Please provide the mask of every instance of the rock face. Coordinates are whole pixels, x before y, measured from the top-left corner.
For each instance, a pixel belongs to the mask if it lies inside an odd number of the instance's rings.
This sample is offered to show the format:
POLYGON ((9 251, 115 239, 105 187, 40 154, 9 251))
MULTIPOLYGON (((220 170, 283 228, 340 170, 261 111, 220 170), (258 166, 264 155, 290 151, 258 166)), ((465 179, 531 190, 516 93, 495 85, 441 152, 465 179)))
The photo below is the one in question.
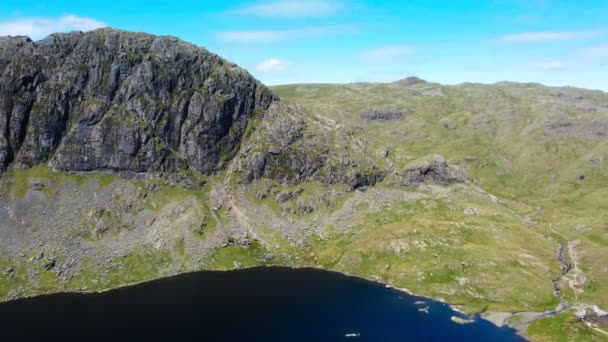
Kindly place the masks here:
POLYGON ((46 162, 55 170, 70 171, 104 170, 135 172, 160 171, 177 171, 190 168, 205 174, 220 169, 236 151, 249 120, 256 112, 266 110, 276 96, 242 69, 201 48, 174 38, 106 29, 101 29, 86 33, 54 34, 36 43, 26 37, 0 37, 0 170, 5 170, 12 162, 18 167, 28 167, 46 162))
POLYGON ((416 162, 410 166, 401 174, 403 178, 403 184, 408 186, 424 183, 436 183, 446 185, 457 183, 462 183, 466 182, 467 178, 464 172, 459 168, 449 165, 443 157, 438 155, 434 155, 423 161, 416 162))
POLYGON ((345 184, 353 189, 364 186, 370 186, 382 181, 385 176, 385 172, 375 166, 373 162, 357 147, 362 142, 352 141, 351 132, 347 130, 333 129, 325 127, 316 122, 308 122, 300 107, 278 102, 272 104, 265 114, 263 119, 256 131, 254 139, 249 141, 241 156, 241 170, 244 183, 249 183, 262 178, 273 179, 283 183, 293 184, 298 182, 311 181, 316 181, 327 184, 345 184))
POLYGON ((392 106, 386 106, 379 108, 375 108, 369 109, 360 113, 360 118, 365 121, 389 121, 398 120, 403 117, 403 112, 399 106, 394 105, 392 106))

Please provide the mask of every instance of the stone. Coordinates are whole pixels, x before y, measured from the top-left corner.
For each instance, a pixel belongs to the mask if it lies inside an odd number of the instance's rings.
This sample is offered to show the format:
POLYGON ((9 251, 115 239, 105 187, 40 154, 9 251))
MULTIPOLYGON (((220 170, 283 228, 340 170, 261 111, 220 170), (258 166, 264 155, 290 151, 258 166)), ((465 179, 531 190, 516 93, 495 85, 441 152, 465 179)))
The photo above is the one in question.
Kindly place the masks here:
POLYGON ((262 122, 257 124, 255 137, 242 147, 239 169, 243 183, 259 182, 263 179, 273 180, 283 184, 293 185, 308 181, 315 181, 327 184, 347 184, 352 189, 362 186, 373 185, 383 180, 387 172, 374 166, 374 160, 362 153, 368 143, 358 137, 352 127, 346 128, 324 118, 316 117, 322 124, 312 124, 306 119, 307 115, 301 107, 275 100, 264 114, 262 122))
POLYGON ((365 121, 389 121, 400 120, 404 116, 403 112, 400 107, 394 105, 390 105, 379 108, 372 108, 367 110, 360 113, 360 118, 365 121))
POLYGON ((583 233, 588 233, 592 231, 592 228, 587 226, 583 224, 579 224, 575 226, 575 230, 578 232, 583 233))
POLYGON ((40 252, 30 260, 34 261, 38 261, 40 260, 44 257, 44 253, 42 252, 40 252))
POLYGON ((436 183, 446 185, 457 183, 464 183, 467 181, 467 177, 463 171, 457 167, 449 165, 443 157, 438 155, 434 155, 424 160, 420 161, 414 163, 401 173, 403 179, 402 184, 410 186, 425 183, 436 183))
POLYGON ((298 201, 297 212, 302 215, 308 214, 316 210, 316 207, 310 202, 306 200, 300 200, 298 201))
POLYGON ((55 267, 56 263, 55 259, 50 259, 46 261, 45 261, 43 265, 43 269, 46 271, 49 271, 55 267))
POLYGON ((302 194, 304 190, 301 188, 296 189, 298 190, 292 191, 284 191, 279 193, 275 198, 275 200, 279 203, 283 203, 296 199, 302 194))
MULTIPOLYGON (((0 131, 0 172, 13 163, 19 167, 29 167, 44 163, 58 171, 81 171, 104 170, 119 172, 169 172, 192 169, 204 174, 210 174, 224 166, 225 161, 235 154, 249 120, 258 111, 264 111, 277 97, 246 71, 206 50, 175 38, 103 28, 87 32, 57 33, 37 42, 21 37, 0 37, 0 64, 4 71, 0 76, 0 124, 8 129, 0 131)), ((40 189, 49 185, 45 182, 36 182, 32 188, 40 189)))
POLYGON ((590 160, 590 164, 595 165, 600 165, 604 163, 604 156, 599 156, 595 157, 590 160))
POLYGON ((467 215, 473 216, 477 216, 481 215, 481 211, 479 209, 475 208, 465 208, 464 210, 464 214, 467 215))

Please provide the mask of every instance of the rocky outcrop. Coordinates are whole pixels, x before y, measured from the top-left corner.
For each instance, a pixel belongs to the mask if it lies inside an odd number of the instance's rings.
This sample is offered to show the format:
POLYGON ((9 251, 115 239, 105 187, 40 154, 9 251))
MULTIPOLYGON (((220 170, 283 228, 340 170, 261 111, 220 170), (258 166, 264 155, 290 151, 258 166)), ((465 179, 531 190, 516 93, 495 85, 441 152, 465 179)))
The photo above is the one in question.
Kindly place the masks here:
POLYGON ((448 164, 442 156, 434 155, 424 160, 415 162, 410 166, 406 168, 403 172, 398 175, 402 177, 402 185, 411 186, 426 183, 435 183, 443 185, 446 185, 458 183, 464 183, 467 181, 467 177, 463 171, 457 167, 448 164))
POLYGON ((78 32, 52 35, 36 43, 26 37, 0 37, 0 171, 13 162, 17 167, 27 167, 46 162, 55 170, 74 171, 107 170, 133 172, 195 170, 206 175, 220 169, 235 153, 250 119, 256 112, 265 110, 277 97, 241 68, 203 49, 172 37, 164 37, 106 29, 101 29, 86 33, 78 32))
POLYGON ((389 105, 378 108, 373 108, 363 111, 360 115, 361 119, 368 122, 373 121, 389 121, 400 120, 404 116, 403 111, 399 106, 393 105, 389 105))
POLYGON ((345 128, 335 129, 326 127, 317 122, 310 122, 299 107, 285 103, 277 102, 272 105, 265 114, 263 119, 256 132, 255 137, 243 151, 241 156, 240 169, 244 183, 249 183, 264 178, 276 180, 283 183, 290 184, 303 181, 317 181, 327 184, 345 184, 353 189, 364 186, 370 186, 382 181, 385 175, 384 171, 376 167, 371 159, 364 153, 357 148, 358 144, 352 140, 352 132, 345 128))
MULTIPOLYGON (((250 182, 264 177, 286 183, 314 180, 329 184, 344 183, 353 188, 376 184, 385 174, 350 146, 340 147, 341 141, 350 141, 347 133, 321 129, 319 123, 311 124, 299 108, 280 102, 274 94, 242 69, 203 49, 171 37, 164 37, 106 29, 84 33, 54 34, 43 40, 35 42, 26 37, 0 37, 0 65, 3 71, 0 78, 0 171, 12 164, 19 169, 45 163, 56 171, 82 171, 107 170, 123 175, 152 172, 161 173, 172 179, 183 170, 194 170, 203 174, 211 174, 222 169, 230 162, 243 142, 247 145, 242 154, 243 181, 250 182), (254 133, 244 139, 246 130, 254 133)), ((380 113, 380 119, 387 119, 385 113, 380 113)))

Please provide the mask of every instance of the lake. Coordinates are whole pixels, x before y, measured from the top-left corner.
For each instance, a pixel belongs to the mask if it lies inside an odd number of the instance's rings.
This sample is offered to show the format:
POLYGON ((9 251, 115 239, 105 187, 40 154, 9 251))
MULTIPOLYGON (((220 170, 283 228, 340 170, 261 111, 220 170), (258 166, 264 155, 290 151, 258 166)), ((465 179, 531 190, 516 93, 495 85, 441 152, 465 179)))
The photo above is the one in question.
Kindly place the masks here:
POLYGON ((452 316, 466 317, 453 311, 446 304, 406 294, 379 284, 331 272, 309 269, 263 267, 229 272, 200 272, 181 275, 97 294, 58 294, 19 300, 0 304, 0 341, 115 341, 119 340, 172 341, 524 341, 513 329, 499 328, 484 320, 478 320, 469 324, 458 324, 451 321, 452 316))

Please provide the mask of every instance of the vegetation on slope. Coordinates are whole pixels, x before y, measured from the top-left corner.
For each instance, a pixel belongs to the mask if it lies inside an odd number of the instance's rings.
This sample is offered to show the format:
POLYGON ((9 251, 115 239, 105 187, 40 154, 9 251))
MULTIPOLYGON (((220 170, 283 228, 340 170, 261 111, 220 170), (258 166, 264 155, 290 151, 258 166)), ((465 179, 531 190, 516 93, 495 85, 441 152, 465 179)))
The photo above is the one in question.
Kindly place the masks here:
MULTIPOLYGON (((536 271, 539 277, 555 277, 560 268, 554 262, 557 245, 563 242, 576 263, 558 286, 573 305, 596 305, 607 309, 608 270, 604 261, 608 259, 608 101, 607 93, 573 88, 552 88, 534 84, 499 83, 494 85, 468 84, 447 87, 435 83, 402 81, 388 84, 355 84, 343 85, 315 84, 280 86, 272 88, 282 98, 301 106, 310 116, 321 115, 335 121, 354 123, 369 140, 368 148, 379 153, 390 167, 400 171, 414 160, 430 154, 440 154, 448 160, 466 170, 481 188, 500 199, 507 209, 526 221, 522 224, 493 219, 493 225, 500 228, 491 234, 496 241, 504 241, 516 248, 531 248, 534 252, 528 254, 549 266, 549 272, 543 272, 541 267, 532 267, 533 272, 524 276, 509 272, 528 272, 507 253, 499 255, 506 261, 511 260, 511 267, 498 262, 498 267, 506 273, 501 282, 512 289, 511 308, 503 307, 492 300, 483 301, 489 310, 515 311, 519 300, 530 305, 529 309, 541 311, 551 306, 551 302, 526 298, 529 293, 543 292, 542 286, 528 281, 536 271), (506 233, 504 240, 497 238, 506 233)), ((361 241, 378 241, 394 236, 394 232, 378 230, 361 241)), ((431 293, 446 279, 445 272, 442 277, 427 279, 431 284, 421 289, 423 293, 431 293)), ((446 220, 439 217, 441 211, 432 210, 433 217, 429 221, 440 227, 447 227, 446 220)), ((491 259, 496 249, 477 248, 477 257, 491 259)), ((452 302, 472 302, 476 294, 472 292, 467 295, 451 297, 452 302)), ((461 256, 475 264, 476 257, 454 248, 461 256)), ((414 222, 420 231, 428 231, 420 220, 414 222)), ((490 238, 479 244, 493 246, 490 238)), ((492 292, 493 287, 486 285, 480 287, 492 292)), ((454 218, 454 222, 463 222, 463 218, 454 218)), ((428 260, 428 255, 420 259, 423 263, 428 260)), ((474 235, 485 236, 477 230, 474 235)))

